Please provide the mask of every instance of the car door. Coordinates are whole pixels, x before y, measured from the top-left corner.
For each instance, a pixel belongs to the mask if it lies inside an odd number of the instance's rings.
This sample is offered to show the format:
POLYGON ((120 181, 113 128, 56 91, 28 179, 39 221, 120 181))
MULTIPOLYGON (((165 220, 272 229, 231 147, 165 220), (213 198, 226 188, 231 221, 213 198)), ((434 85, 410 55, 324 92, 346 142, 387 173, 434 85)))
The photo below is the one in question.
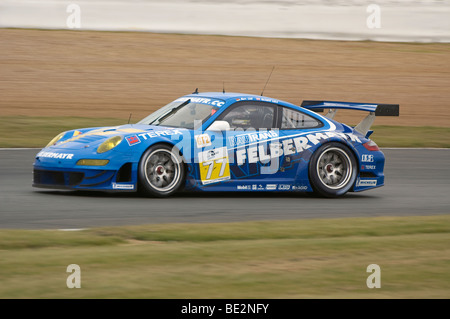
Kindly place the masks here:
POLYGON ((232 105, 215 120, 229 123, 230 129, 223 132, 211 132, 207 130, 206 134, 210 140, 210 145, 202 149, 198 156, 201 183, 204 188, 219 190, 259 190, 265 190, 267 182, 271 182, 278 172, 279 158, 276 154, 279 150, 275 146, 280 133, 275 128, 277 121, 277 105, 269 102, 253 101, 241 101, 232 105))

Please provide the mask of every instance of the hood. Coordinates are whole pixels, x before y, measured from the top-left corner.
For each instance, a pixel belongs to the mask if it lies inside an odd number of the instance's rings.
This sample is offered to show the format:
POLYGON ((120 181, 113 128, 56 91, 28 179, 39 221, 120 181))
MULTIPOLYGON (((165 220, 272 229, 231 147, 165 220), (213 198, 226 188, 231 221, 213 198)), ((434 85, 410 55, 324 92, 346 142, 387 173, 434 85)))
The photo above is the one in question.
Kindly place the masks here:
POLYGON ((147 133, 161 131, 159 132, 175 131, 185 131, 185 129, 172 128, 168 127, 136 124, 128 124, 119 126, 105 127, 83 128, 64 132, 61 138, 53 145, 51 147, 66 149, 78 149, 83 148, 87 145, 94 147, 99 145, 109 138, 116 136, 123 136, 123 137, 147 133))

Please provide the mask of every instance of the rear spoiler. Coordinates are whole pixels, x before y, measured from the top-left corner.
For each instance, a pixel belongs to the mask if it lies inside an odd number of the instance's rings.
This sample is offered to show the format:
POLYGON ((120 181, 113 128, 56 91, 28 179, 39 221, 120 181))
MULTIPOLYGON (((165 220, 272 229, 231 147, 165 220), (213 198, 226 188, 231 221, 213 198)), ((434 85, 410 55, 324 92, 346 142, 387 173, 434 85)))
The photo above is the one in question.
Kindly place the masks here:
POLYGON ((323 113, 324 109, 329 109, 328 113, 324 116, 328 118, 333 119, 336 114, 338 109, 356 110, 370 112, 354 129, 363 135, 367 137, 371 126, 374 121, 376 116, 399 116, 399 104, 383 104, 361 103, 347 102, 325 101, 318 101, 304 100, 301 105, 304 108, 323 113))

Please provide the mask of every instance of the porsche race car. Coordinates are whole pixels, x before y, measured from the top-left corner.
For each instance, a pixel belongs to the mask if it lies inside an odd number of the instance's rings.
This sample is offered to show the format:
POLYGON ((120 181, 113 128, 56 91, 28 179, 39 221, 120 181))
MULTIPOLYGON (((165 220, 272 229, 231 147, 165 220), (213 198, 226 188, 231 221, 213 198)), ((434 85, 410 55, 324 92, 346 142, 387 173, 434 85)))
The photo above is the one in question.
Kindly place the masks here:
POLYGON ((33 186, 54 189, 116 191, 139 191, 150 196, 165 197, 180 191, 227 192, 313 192, 325 197, 338 197, 350 192, 359 192, 383 186, 385 157, 376 144, 369 138, 372 132, 370 128, 376 116, 399 116, 399 104, 354 103, 331 101, 303 101, 300 106, 268 97, 248 94, 215 92, 199 93, 196 89, 194 93, 178 98, 135 124, 110 127, 82 128, 60 133, 44 148, 36 156, 33 168, 33 186), (354 128, 333 119, 338 109, 345 109, 367 112, 367 116, 354 128), (329 111, 324 115, 318 114, 325 110, 329 111))

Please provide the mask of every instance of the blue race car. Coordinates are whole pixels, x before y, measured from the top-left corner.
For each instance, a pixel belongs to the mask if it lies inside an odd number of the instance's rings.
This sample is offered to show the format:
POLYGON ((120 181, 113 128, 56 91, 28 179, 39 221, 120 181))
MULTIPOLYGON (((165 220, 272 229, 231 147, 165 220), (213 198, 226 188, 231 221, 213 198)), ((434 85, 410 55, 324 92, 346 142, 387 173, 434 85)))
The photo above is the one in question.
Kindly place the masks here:
POLYGON ((38 187, 77 190, 121 191, 139 191, 152 196, 165 197, 182 190, 190 191, 287 192, 313 192, 326 197, 339 197, 350 191, 357 192, 383 186, 385 157, 376 144, 370 139, 370 127, 376 116, 399 116, 399 105, 321 101, 304 101, 300 106, 263 96, 235 93, 199 93, 196 89, 194 93, 178 98, 137 123, 113 127, 84 128, 61 133, 36 155, 33 176, 33 186, 38 187), (355 128, 332 120, 338 109, 347 109, 369 112, 355 128), (325 109, 329 110, 325 116, 317 114, 325 109))

